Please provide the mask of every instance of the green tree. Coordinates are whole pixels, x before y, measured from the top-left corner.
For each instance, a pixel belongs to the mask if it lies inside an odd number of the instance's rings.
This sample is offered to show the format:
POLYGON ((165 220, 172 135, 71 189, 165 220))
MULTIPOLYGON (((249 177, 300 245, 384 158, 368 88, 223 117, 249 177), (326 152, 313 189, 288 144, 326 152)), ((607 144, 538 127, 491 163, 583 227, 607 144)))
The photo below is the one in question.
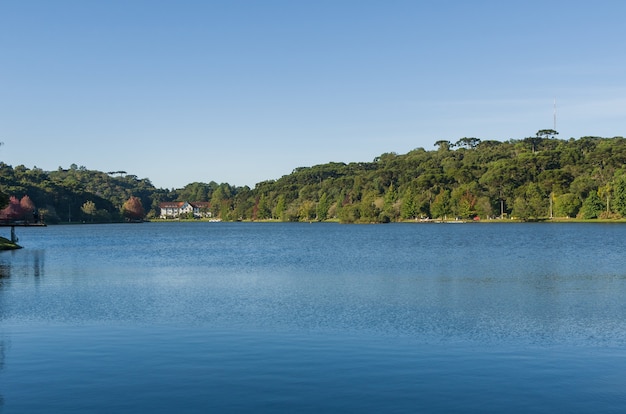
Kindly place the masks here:
POLYGON ((541 191, 537 184, 533 183, 530 183, 520 189, 520 193, 515 199, 512 214, 516 217, 525 220, 533 218, 536 219, 543 217, 547 217, 548 200, 541 191))
POLYGON ((488 197, 482 196, 484 197, 478 197, 475 207, 476 211, 476 215, 480 217, 485 217, 489 218, 494 216, 494 210, 491 202, 488 197))
POLYGON ((462 148, 470 149, 474 149, 475 148, 480 144, 481 140, 477 138, 472 137, 468 138, 469 137, 464 137, 460 139, 455 143, 455 146, 462 148))
POLYGON ((596 192, 591 192, 587 198, 583 201, 579 214, 581 218, 586 219, 593 219, 597 218, 602 214, 604 207, 602 201, 596 192))
POLYGON ((92 202, 94 201, 87 201, 82 205, 81 210, 82 212, 89 217, 90 217, 91 221, 93 221, 93 218, 97 210, 96 207, 95 203, 92 202))
POLYGON ((320 198, 317 205, 316 211, 317 219, 321 221, 325 221, 328 217, 328 213, 330 206, 330 201, 326 193, 324 192, 320 198))
POLYGON ((402 218, 406 220, 408 219, 412 219, 416 218, 417 213, 417 209, 416 209, 414 197, 411 188, 408 188, 404 193, 401 204, 400 210, 400 214, 402 218))
POLYGON ((284 221, 285 221, 285 217, 286 205, 285 196, 282 194, 278 196, 276 203, 275 212, 274 217, 279 220, 284 221))
POLYGON ((615 209, 622 217, 626 217, 626 173, 621 173, 617 175, 614 184, 614 205, 615 209))
POLYGON ((447 218, 448 215, 452 213, 450 202, 450 190, 442 189, 435 197, 431 206, 431 212, 434 218, 447 218))
POLYGON ((576 217, 581 207, 581 203, 579 198, 575 194, 571 193, 567 193, 561 195, 554 198, 554 215, 557 217, 576 217))
POLYGON ((613 196, 614 190, 614 183, 609 181, 603 185, 598 188, 597 195, 601 197, 603 197, 606 208, 606 213, 609 214, 611 210, 611 197, 613 196))
POLYGON ((179 195, 178 197, 180 201, 196 202, 203 201, 210 201, 210 194, 214 191, 217 186, 215 182, 209 184, 197 182, 192 182, 194 183, 187 184, 183 189, 179 190, 179 195))
POLYGON ((536 134, 537 137, 545 139, 554 139, 556 135, 558 135, 557 131, 553 129, 541 129, 543 130, 539 130, 536 134))
POLYGON ((268 203, 267 198, 265 195, 261 195, 258 200, 257 204, 256 213, 256 218, 260 220, 265 220, 271 218, 271 210, 268 203))
POLYGON ((500 213, 502 217, 507 211, 505 207, 508 200, 513 199, 513 192, 519 181, 519 175, 517 166, 513 160, 507 159, 501 159, 487 164, 487 168, 485 172, 479 179, 479 183, 485 187, 487 193, 494 204, 497 204, 497 209, 500 213))
POLYGON ((358 208, 353 204, 345 204, 340 210, 338 214, 341 223, 353 223, 357 222, 360 218, 360 212, 358 208))
POLYGON ((398 197, 398 193, 395 187, 392 182, 384 195, 381 220, 383 222, 392 221, 390 220, 396 221, 399 216, 400 212, 400 207, 397 203, 398 197))
POLYGON ((437 140, 434 145, 438 147, 439 151, 446 152, 444 151, 449 151, 452 145, 450 141, 446 140, 437 140))
POLYGON ((254 195, 252 191, 248 186, 243 186, 237 193, 234 197, 233 204, 233 213, 234 220, 244 220, 254 218, 255 202, 254 195))
POLYGON ((1 210, 7 207, 9 203, 10 198, 9 197, 6 193, 0 191, 0 210, 1 210))
POLYGON ((585 200, 591 193, 597 191, 597 182, 588 175, 578 175, 571 183, 569 186, 569 191, 577 196, 581 202, 585 200))
POLYGON ((211 213, 213 217, 221 217, 222 204, 225 198, 223 190, 220 186, 213 191, 210 202, 210 206, 211 213))
POLYGON ((301 203, 298 213, 299 219, 302 221, 310 221, 315 218, 316 212, 316 207, 314 201, 306 200, 301 203))
POLYGON ((376 206, 375 201, 376 198, 374 193, 370 192, 364 195, 361 201, 358 205, 359 213, 359 220, 366 223, 374 223, 379 221, 380 209, 376 206))
POLYGON ((476 214, 476 205, 478 198, 474 195, 468 190, 465 190, 460 196, 457 203, 456 202, 458 216, 465 218, 473 218, 476 214))

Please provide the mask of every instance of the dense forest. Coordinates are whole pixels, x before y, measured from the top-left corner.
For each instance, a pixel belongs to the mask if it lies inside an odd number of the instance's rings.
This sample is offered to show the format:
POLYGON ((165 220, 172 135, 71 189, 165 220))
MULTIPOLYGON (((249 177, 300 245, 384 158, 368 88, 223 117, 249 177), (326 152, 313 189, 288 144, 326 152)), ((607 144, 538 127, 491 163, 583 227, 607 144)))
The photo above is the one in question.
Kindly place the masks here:
POLYGON ((348 223, 387 222, 433 218, 461 219, 512 218, 523 220, 538 220, 567 217, 616 219, 626 217, 626 139, 622 137, 606 138, 597 137, 563 140, 556 138, 556 130, 541 130, 533 137, 505 142, 466 137, 454 142, 442 140, 436 142, 436 150, 415 149, 405 154, 385 153, 370 162, 348 163, 330 163, 308 167, 300 167, 279 179, 260 182, 253 189, 226 184, 194 182, 175 190, 155 188, 150 181, 122 171, 100 172, 75 165, 53 171, 0 164, 0 189, 5 207, 12 195, 16 201, 27 196, 47 223, 74 222, 119 222, 131 216, 130 199, 143 208, 148 219, 159 217, 158 204, 165 201, 209 201, 212 217, 227 221, 244 220, 317 221, 333 219, 348 223))

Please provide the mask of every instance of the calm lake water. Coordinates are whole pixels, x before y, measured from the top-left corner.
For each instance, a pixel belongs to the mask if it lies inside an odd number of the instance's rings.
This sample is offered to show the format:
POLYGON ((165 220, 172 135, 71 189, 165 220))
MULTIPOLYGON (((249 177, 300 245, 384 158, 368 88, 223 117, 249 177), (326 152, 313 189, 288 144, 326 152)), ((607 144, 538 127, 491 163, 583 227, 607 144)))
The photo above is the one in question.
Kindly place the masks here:
POLYGON ((16 229, 24 250, 0 253, 0 411, 8 413, 128 413, 287 412, 293 413, 518 412, 626 412, 626 225, 596 224, 409 224, 373 225, 224 223, 145 223, 132 225, 82 225, 16 229))

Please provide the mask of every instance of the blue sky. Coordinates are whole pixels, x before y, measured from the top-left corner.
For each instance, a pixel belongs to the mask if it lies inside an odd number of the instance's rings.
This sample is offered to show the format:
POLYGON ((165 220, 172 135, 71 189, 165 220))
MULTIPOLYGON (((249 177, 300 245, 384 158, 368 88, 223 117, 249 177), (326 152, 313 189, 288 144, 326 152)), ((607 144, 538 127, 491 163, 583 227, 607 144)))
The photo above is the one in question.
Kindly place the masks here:
POLYGON ((626 2, 622 1, 353 1, 169 1, 5 0, 0 3, 0 142, 0 159, 10 165, 51 170, 75 164, 102 171, 122 170, 150 180, 158 187, 178 188, 195 181, 250 185, 289 174, 294 168, 332 162, 368 161, 385 152, 405 153, 417 147, 433 150, 435 141, 472 137, 501 140, 521 139, 553 125, 553 104, 556 97, 559 138, 588 136, 626 136, 626 55, 624 51, 626 2))

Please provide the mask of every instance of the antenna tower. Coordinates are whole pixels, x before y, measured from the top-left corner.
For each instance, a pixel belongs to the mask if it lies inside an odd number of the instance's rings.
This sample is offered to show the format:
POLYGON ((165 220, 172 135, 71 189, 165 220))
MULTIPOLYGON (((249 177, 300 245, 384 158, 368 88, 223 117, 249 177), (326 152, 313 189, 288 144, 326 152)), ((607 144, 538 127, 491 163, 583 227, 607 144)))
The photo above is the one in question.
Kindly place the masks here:
POLYGON ((554 98, 554 103, 553 120, 553 130, 556 131, 556 98, 554 98))

